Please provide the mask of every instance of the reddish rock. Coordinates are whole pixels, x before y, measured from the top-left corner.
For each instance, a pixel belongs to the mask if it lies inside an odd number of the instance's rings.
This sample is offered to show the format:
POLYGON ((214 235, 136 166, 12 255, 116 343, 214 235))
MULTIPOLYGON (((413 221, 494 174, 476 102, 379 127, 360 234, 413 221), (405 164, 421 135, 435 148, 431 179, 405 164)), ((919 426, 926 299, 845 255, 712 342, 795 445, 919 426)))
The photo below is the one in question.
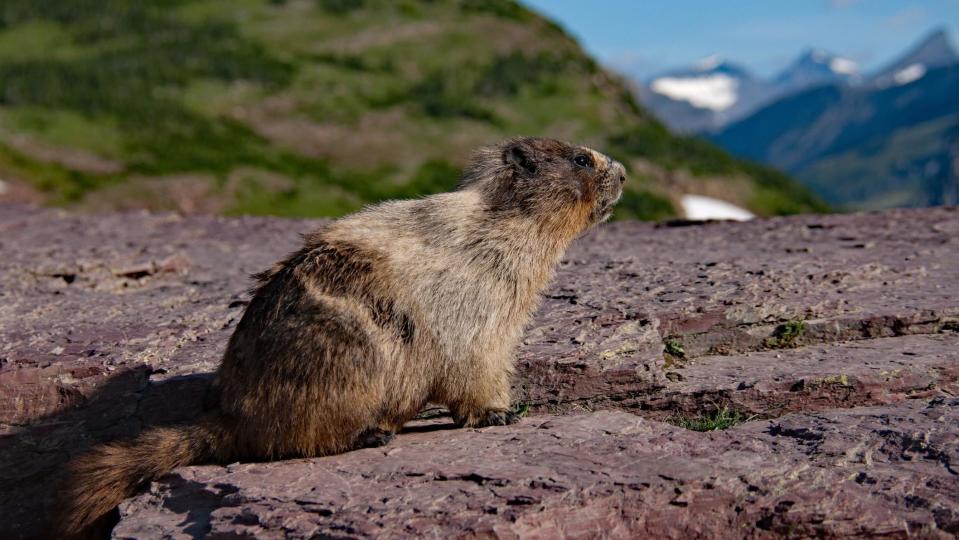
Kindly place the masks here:
POLYGON ((820 344, 801 348, 721 356, 700 357, 687 362, 675 361, 665 374, 670 380, 663 389, 618 402, 615 406, 629 410, 639 407, 645 417, 664 419, 678 415, 694 416, 726 407, 748 417, 769 418, 792 412, 898 403, 908 400, 923 399, 942 394, 956 396, 959 382, 959 334, 948 333, 853 341, 835 344, 820 344))
MULTIPOLYGON (((838 216, 812 216, 678 227, 616 222, 593 232, 570 249, 518 355, 515 394, 534 414, 519 426, 478 431, 416 429, 385 448, 309 461, 183 468, 124 505, 116 536, 197 535, 209 530, 271 536, 464 535, 587 536, 601 530, 612 536, 723 536, 957 534, 955 400, 959 390, 959 234, 959 214, 954 207, 838 216), (695 434, 659 421, 678 415, 694 416, 725 406, 755 420, 721 433, 695 434)), ((96 442, 132 435, 146 426, 190 419, 199 411, 209 378, 247 298, 248 278, 294 247, 300 233, 321 223, 260 218, 183 217, 140 213, 86 216, 20 206, 0 206, 0 486, 0 538, 34 537, 47 518, 64 462, 96 442)))
POLYGON ((186 537, 199 534, 220 537, 315 538, 495 536, 505 538, 614 537, 723 538, 801 536, 833 537, 890 535, 950 538, 959 531, 959 477, 954 467, 959 454, 959 400, 953 398, 883 407, 791 415, 782 419, 745 424, 723 432, 697 433, 623 412, 606 411, 572 416, 531 418, 514 427, 477 430, 438 430, 401 435, 391 446, 313 460, 183 468, 151 485, 149 491, 123 503, 115 538, 186 537))

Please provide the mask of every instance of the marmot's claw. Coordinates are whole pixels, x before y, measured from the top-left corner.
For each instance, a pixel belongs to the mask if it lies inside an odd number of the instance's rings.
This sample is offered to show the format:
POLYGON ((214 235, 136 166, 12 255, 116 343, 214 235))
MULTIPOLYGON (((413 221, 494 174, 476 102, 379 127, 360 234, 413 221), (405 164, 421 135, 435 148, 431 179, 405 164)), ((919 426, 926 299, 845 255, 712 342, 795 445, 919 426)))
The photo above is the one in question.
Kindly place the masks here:
POLYGON ((505 411, 505 421, 507 425, 512 424, 519 422, 521 417, 513 412, 508 410, 509 411, 505 411))
POLYGON ((516 423, 520 420, 519 416, 509 410, 490 410, 485 413, 485 415, 476 422, 474 427, 503 426, 516 423))

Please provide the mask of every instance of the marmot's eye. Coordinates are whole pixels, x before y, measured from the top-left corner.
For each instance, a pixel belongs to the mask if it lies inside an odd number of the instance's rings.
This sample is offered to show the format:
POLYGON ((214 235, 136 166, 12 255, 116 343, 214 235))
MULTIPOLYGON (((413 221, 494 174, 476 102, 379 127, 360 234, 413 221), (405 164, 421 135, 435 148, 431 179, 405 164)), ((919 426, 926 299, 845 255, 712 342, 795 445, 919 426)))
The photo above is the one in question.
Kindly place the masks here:
POLYGON ((592 167, 592 161, 590 157, 586 155, 577 155, 572 161, 577 165, 583 167, 592 167))

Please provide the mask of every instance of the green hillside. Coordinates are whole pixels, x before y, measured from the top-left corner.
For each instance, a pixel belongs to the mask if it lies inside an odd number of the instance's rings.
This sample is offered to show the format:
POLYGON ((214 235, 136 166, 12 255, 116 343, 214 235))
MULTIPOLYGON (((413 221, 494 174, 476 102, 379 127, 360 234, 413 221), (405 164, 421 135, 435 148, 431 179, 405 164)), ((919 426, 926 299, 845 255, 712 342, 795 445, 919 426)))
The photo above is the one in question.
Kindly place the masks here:
POLYGON ((806 191, 778 172, 734 159, 707 143, 673 136, 638 107, 623 82, 600 68, 561 28, 516 3, 499 0, 4 0, 0 13, 0 177, 22 198, 85 209, 152 208, 184 211, 312 216, 339 215, 379 199, 421 195, 451 188, 471 148, 521 134, 552 136, 593 145, 624 161, 632 173, 619 217, 662 218, 675 215, 675 197, 686 192, 716 195, 765 215, 819 210, 823 207, 806 191))

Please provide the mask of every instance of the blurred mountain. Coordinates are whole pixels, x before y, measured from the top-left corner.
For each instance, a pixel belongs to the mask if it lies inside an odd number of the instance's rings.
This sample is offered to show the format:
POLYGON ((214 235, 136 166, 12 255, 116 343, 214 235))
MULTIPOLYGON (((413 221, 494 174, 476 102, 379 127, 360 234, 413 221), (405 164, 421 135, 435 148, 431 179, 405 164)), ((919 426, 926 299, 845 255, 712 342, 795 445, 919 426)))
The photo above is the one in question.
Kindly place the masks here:
POLYGON ((682 133, 711 131, 747 113, 766 100, 770 90, 767 82, 756 79, 744 68, 716 57, 709 57, 690 68, 668 72, 655 77, 639 88, 640 101, 673 130, 682 133))
POLYGON ((856 63, 821 49, 811 49, 804 52, 781 72, 768 80, 755 77, 744 68, 714 56, 704 59, 691 68, 666 72, 639 86, 638 93, 641 103, 647 107, 672 130, 681 133, 706 133, 716 131, 727 125, 745 117, 774 100, 821 84, 858 82, 860 77, 856 63))
POLYGON ((851 208, 876 208, 959 203, 959 65, 955 51, 942 31, 936 31, 898 59, 860 85, 837 83, 823 85, 784 97, 714 135, 711 139, 737 155, 767 163, 792 173, 830 203, 851 208))
POLYGON ((851 60, 836 55, 822 49, 810 49, 805 51, 790 65, 773 78, 772 85, 775 89, 774 94, 781 96, 792 94, 811 87, 835 83, 855 83, 861 80, 857 64, 851 60))
POLYGON ((552 136, 593 145, 623 160, 633 173, 618 215, 659 219, 675 215, 681 195, 691 193, 718 197, 762 215, 823 209, 806 189, 775 170, 737 160, 707 142, 674 136, 636 104, 625 82, 600 67, 557 25, 515 2, 498 0, 246 0, 237 3, 212 0, 5 0, 0 13, 0 175, 7 194, 86 209, 148 208, 200 212, 251 213, 303 216, 340 215, 372 201, 432 193, 452 188, 472 148, 519 134, 552 136))
POLYGON ((907 83, 919 78, 928 70, 957 63, 959 58, 956 51, 944 29, 937 29, 924 38, 921 42, 908 51, 901 57, 888 65, 871 77, 871 83, 878 86, 884 86, 907 83))

